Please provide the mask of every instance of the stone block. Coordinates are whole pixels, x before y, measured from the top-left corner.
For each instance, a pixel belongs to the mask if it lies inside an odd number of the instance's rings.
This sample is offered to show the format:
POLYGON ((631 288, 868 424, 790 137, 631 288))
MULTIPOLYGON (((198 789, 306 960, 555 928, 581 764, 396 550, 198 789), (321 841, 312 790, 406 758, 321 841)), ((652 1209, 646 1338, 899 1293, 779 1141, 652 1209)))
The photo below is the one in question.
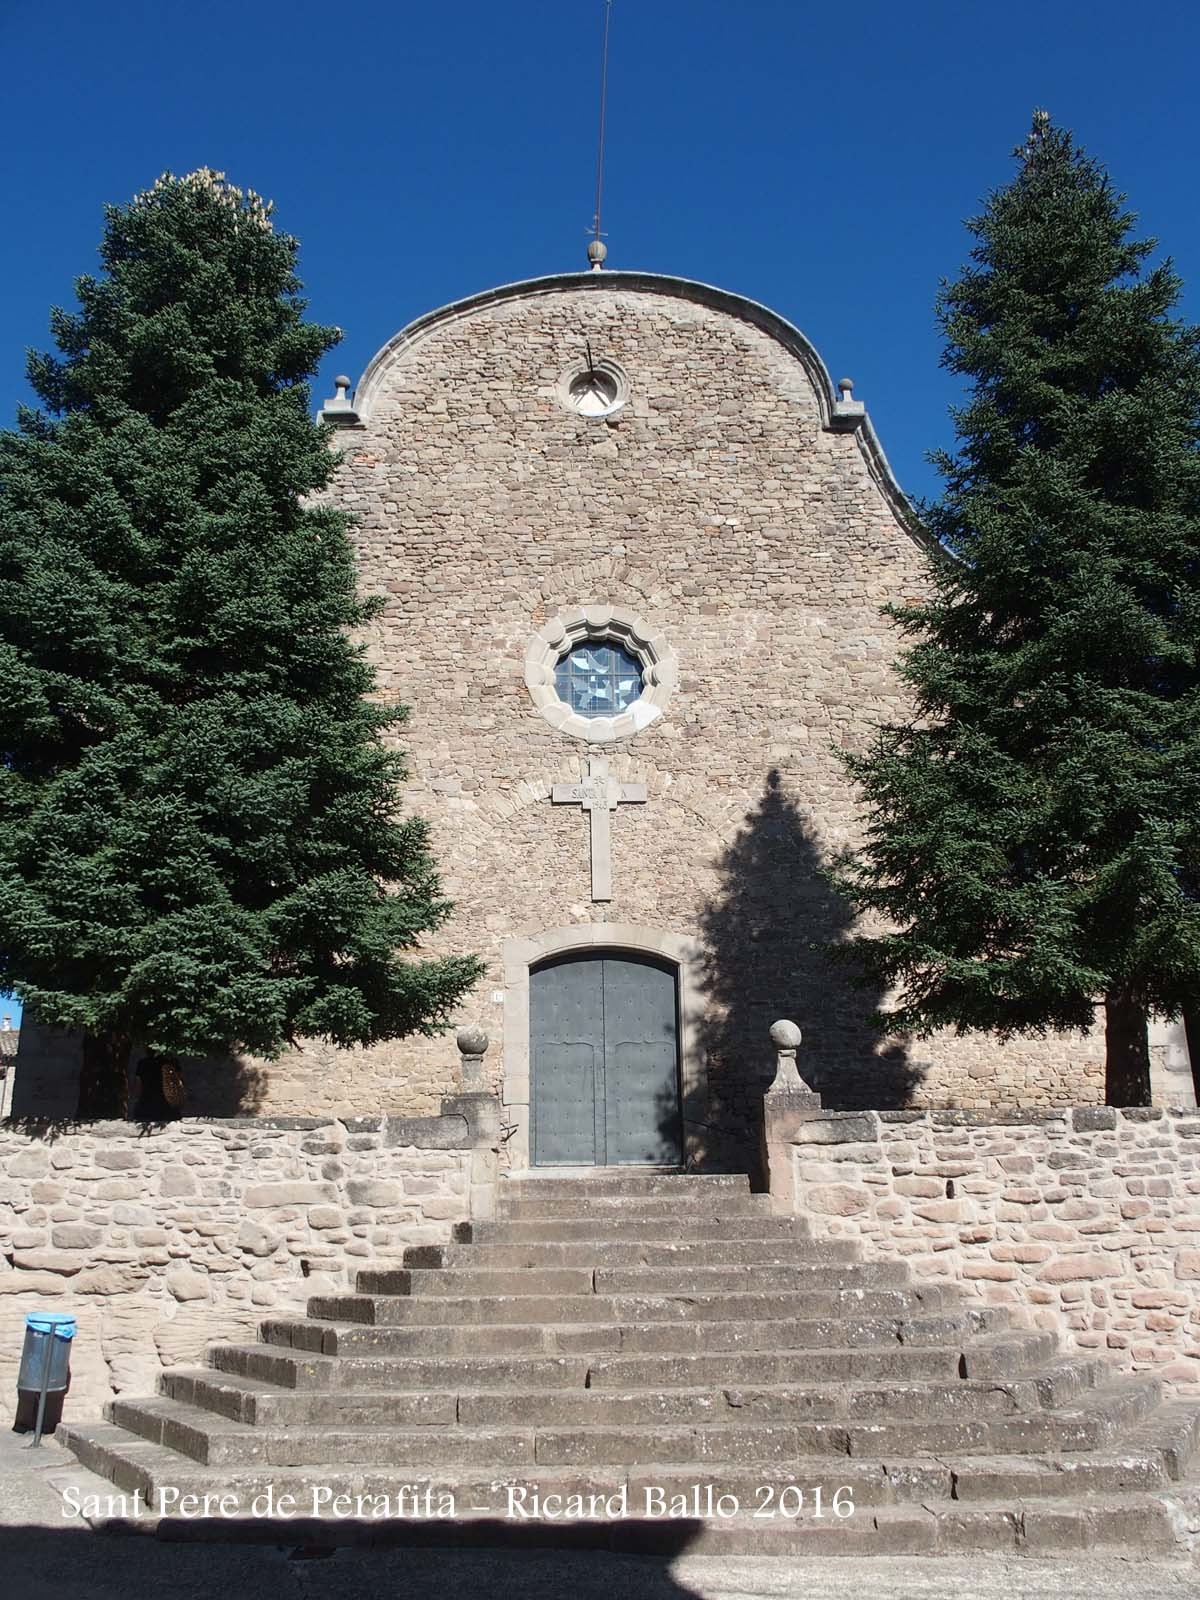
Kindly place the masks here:
POLYGON ((257 1257, 264 1258, 274 1253, 282 1241, 279 1235, 256 1223, 246 1220, 238 1230, 237 1242, 239 1248, 257 1257))
POLYGON ((344 1224, 344 1214, 339 1208, 327 1206, 313 1207, 308 1214, 308 1222, 310 1227, 317 1230, 337 1229, 344 1224))
POLYGON ((13 1257, 15 1265, 20 1268, 71 1276, 79 1272, 84 1264, 84 1259, 76 1254, 68 1253, 64 1254, 51 1249, 16 1250, 13 1257))
POLYGON ((470 1143, 470 1131, 467 1117, 458 1115, 404 1118, 389 1117, 384 1120, 383 1142, 384 1148, 441 1149, 465 1148, 470 1143))
POLYGON ((72 1281, 66 1276, 43 1270, 21 1270, 0 1273, 0 1295, 44 1296, 66 1293, 72 1281))
POLYGON ((160 1175, 158 1184, 159 1194, 165 1198, 172 1198, 195 1195, 197 1188, 197 1181, 193 1172, 186 1168, 175 1166, 167 1169, 160 1175))
POLYGON ((1123 1271, 1120 1261, 1111 1257, 1094 1254, 1063 1255, 1045 1265, 1037 1274, 1039 1281, 1058 1284, 1086 1282, 1118 1275, 1123 1271))
POLYGON ((943 1197, 945 1193, 945 1182, 935 1178, 918 1176, 897 1177, 892 1186, 898 1194, 928 1198, 943 1197))
POLYGON ((104 1236, 103 1228, 76 1223, 64 1223, 56 1226, 51 1230, 51 1243, 56 1249, 71 1250, 91 1250, 99 1245, 104 1236))
POLYGON ((1104 1106, 1075 1107, 1071 1115, 1072 1125, 1077 1132, 1113 1131, 1117 1126, 1117 1112, 1115 1108, 1104 1106))
POLYGON ((103 1265, 88 1268, 71 1281, 71 1288, 73 1293, 103 1296, 125 1296, 139 1289, 146 1281, 149 1272, 134 1266, 103 1265))
POLYGON ((4 1169, 9 1176, 17 1178, 41 1178, 48 1172, 50 1164, 49 1153, 39 1145, 32 1145, 27 1149, 21 1151, 5 1160, 4 1169))
POLYGON ((336 1202, 338 1195, 334 1184, 326 1182, 285 1181, 254 1185, 246 1190, 243 1202, 246 1207, 253 1209, 328 1204, 336 1202))
POLYGON ((404 1202, 404 1188, 399 1182, 377 1179, 355 1179, 347 1182, 346 1189, 351 1203, 375 1208, 395 1206, 404 1202))
POLYGON ((843 1217, 855 1215, 870 1209, 871 1203, 870 1195, 864 1188, 843 1184, 816 1185, 807 1189, 803 1197, 804 1208, 824 1214, 843 1217))
POLYGON ((93 1199, 105 1201, 138 1199, 142 1194, 142 1190, 137 1183, 123 1179, 108 1179, 96 1183, 93 1192, 93 1199))
POLYGON ((918 1204, 913 1207, 914 1215, 925 1221, 935 1224, 961 1222, 966 1218, 967 1212, 962 1202, 954 1200, 941 1200, 941 1201, 918 1204))
POLYGON ((842 1113, 819 1116, 800 1123, 791 1134, 791 1142, 798 1144, 877 1144, 881 1133, 879 1121, 874 1112, 852 1114, 842 1113))
POLYGON ((209 1298, 210 1284, 207 1275, 185 1267, 179 1267, 169 1270, 165 1277, 166 1288, 177 1301, 189 1301, 209 1298))
POLYGON ((93 1159, 96 1166, 115 1171, 130 1171, 139 1169, 142 1164, 142 1156, 136 1149, 99 1149, 94 1154, 93 1159))

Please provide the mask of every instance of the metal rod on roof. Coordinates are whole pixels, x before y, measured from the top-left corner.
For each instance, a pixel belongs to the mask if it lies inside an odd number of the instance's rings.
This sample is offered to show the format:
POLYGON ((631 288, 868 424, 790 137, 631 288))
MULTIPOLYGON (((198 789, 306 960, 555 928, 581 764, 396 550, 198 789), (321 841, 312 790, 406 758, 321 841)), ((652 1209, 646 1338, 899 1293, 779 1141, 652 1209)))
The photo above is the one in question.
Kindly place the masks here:
POLYGON ((596 201, 592 229, 594 240, 598 245, 602 236, 601 220, 606 127, 607 78, 612 4, 612 0, 605 0, 605 13, 603 37, 599 119, 596 201))

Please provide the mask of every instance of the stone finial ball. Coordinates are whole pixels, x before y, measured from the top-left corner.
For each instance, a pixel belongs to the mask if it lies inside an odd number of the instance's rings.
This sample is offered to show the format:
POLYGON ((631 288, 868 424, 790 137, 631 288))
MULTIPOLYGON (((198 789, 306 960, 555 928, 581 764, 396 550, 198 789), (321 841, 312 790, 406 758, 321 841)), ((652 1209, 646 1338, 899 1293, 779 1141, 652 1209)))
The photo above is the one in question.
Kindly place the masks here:
POLYGON ((788 1020, 782 1019, 773 1024, 770 1029, 770 1038, 778 1050, 796 1050, 802 1042, 802 1033, 800 1028, 794 1023, 788 1020))
POLYGON ((463 1028, 457 1033, 456 1040, 459 1051, 465 1055, 481 1055, 485 1053, 489 1044, 488 1035, 479 1027, 472 1024, 463 1028))
POLYGON ((337 375, 334 379, 335 388, 342 388, 349 389, 351 382, 350 377, 345 375, 337 375))
POLYGON ((607 247, 602 241, 593 239, 587 247, 587 258, 592 264, 602 263, 606 260, 608 252, 607 247))

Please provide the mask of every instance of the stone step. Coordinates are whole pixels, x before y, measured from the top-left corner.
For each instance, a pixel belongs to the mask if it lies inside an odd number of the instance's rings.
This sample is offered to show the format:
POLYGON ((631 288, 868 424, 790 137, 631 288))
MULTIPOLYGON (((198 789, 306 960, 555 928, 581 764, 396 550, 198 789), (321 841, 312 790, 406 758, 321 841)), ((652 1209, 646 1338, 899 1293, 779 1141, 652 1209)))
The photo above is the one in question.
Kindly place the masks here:
POLYGON ((458 1224, 455 1231, 456 1243, 491 1243, 640 1241, 659 1244, 668 1241, 753 1239, 757 1240, 812 1239, 811 1231, 805 1219, 760 1212, 718 1216, 698 1215, 691 1211, 673 1219, 666 1229, 662 1217, 629 1216, 616 1213, 548 1219, 539 1217, 509 1218, 458 1224))
MULTIPOLYGON (((950 1379, 958 1375, 963 1359, 960 1345, 772 1351, 708 1355, 657 1355, 598 1357, 493 1356, 425 1359, 405 1356, 351 1360, 307 1354, 269 1346, 229 1344, 210 1348, 211 1371, 225 1378, 301 1392, 363 1388, 371 1391, 453 1387, 461 1382, 492 1390, 508 1388, 651 1387, 695 1387, 735 1380, 741 1383, 874 1382, 950 1379)), ((1025 1371, 1027 1363, 1018 1364, 1014 1349, 1013 1372, 1025 1371)))
POLYGON ((573 1200, 580 1198, 606 1197, 661 1196, 690 1200, 695 1195, 750 1193, 749 1177, 743 1173, 702 1174, 670 1172, 645 1172, 627 1167, 590 1169, 579 1176, 549 1177, 530 1175, 503 1178, 498 1187, 498 1202, 503 1205, 509 1198, 529 1196, 573 1200))
POLYGON ((528 1184, 518 1192, 501 1193, 497 1201, 497 1220, 631 1220, 663 1223, 681 1215, 704 1220, 751 1216, 768 1216, 772 1215, 770 1195, 739 1190, 689 1193, 677 1196, 665 1194, 540 1194, 538 1184, 528 1184))
POLYGON ((1172 1480, 1181 1480, 1193 1473, 1200 1456, 1200 1405, 1170 1399, 1159 1406, 1137 1425, 1127 1429, 1122 1437, 1122 1445, 1135 1452, 1142 1451, 1160 1455, 1172 1480))
POLYGON ((856 1506, 1039 1504, 1093 1503, 1097 1495, 1195 1493, 1195 1479, 1177 1486, 1154 1457, 1104 1453, 1083 1457, 1027 1457, 1020 1460, 965 1457, 953 1466, 932 1457, 878 1461, 823 1455, 725 1466, 697 1473, 694 1466, 559 1468, 540 1466, 498 1472, 465 1468, 425 1471, 366 1466, 354 1471, 337 1467, 326 1476, 301 1467, 224 1464, 219 1472, 110 1423, 61 1425, 58 1436, 88 1466, 129 1492, 138 1487, 149 1501, 157 1485, 191 1494, 232 1493, 245 1503, 268 1489, 297 1496, 298 1509, 310 1507, 312 1486, 341 1494, 396 1495, 405 1485, 415 1492, 451 1492, 461 1506, 501 1515, 510 1509, 510 1490, 518 1507, 528 1507, 532 1495, 618 1495, 624 1489, 631 1513, 646 1509, 648 1490, 669 1498, 687 1496, 689 1512, 709 1509, 706 1495, 696 1493, 711 1484, 715 1495, 734 1495, 743 1506, 780 1508, 780 1498, 788 1489, 800 1490, 810 1514, 818 1488, 827 1507, 838 1488, 847 1488, 856 1506), (955 1502, 956 1474, 961 1468, 963 1483, 992 1491, 955 1502))
POLYGON ((909 1287, 913 1281, 905 1263, 888 1261, 827 1264, 790 1261, 768 1271, 750 1271, 739 1265, 546 1268, 477 1270, 468 1267, 398 1268, 387 1267, 361 1268, 356 1274, 356 1289, 359 1295, 429 1297, 434 1296, 515 1298, 602 1295, 661 1295, 740 1290, 769 1291, 909 1287))
POLYGON ((988 1335, 964 1344, 960 1372, 963 1377, 1004 1379, 1013 1375, 1032 1362, 1050 1362, 1060 1350, 1056 1336, 1048 1331, 1032 1331, 1001 1327, 990 1331, 988 1335))
POLYGON ((846 1315, 821 1318, 667 1322, 565 1324, 524 1323, 410 1327, 378 1327, 308 1319, 269 1319, 261 1325, 265 1343, 328 1356, 419 1354, 424 1355, 663 1353, 889 1345, 943 1344, 1006 1324, 1008 1308, 990 1307, 927 1315, 882 1316, 846 1315))
POLYGON ((262 1345, 228 1344, 211 1345, 207 1354, 213 1372, 240 1380, 248 1380, 285 1390, 342 1392, 347 1390, 392 1391, 451 1387, 457 1382, 474 1382, 492 1390, 510 1387, 577 1388, 585 1384, 590 1366, 587 1358, 536 1354, 514 1357, 508 1354, 450 1357, 336 1358, 262 1345))
MULTIPOLYGON (((678 1268, 607 1268, 595 1270, 594 1293, 615 1295, 644 1293, 677 1294, 716 1292, 746 1285, 747 1271, 740 1267, 688 1267, 678 1268)), ((856 1266, 827 1267, 796 1263, 783 1266, 766 1274, 752 1274, 758 1281, 755 1287, 774 1291, 799 1290, 844 1284, 848 1289, 910 1286, 913 1280, 904 1261, 861 1262, 856 1266)))
POLYGON ((601 1426, 667 1422, 704 1422, 887 1421, 898 1419, 928 1421, 989 1419, 1042 1411, 1035 1387, 957 1384, 858 1389, 845 1385, 824 1386, 744 1385, 732 1383, 722 1388, 619 1391, 611 1388, 575 1392, 479 1394, 461 1390, 457 1397, 457 1420, 468 1426, 601 1426))
POLYGON ((421 1390, 346 1392, 287 1390, 254 1380, 168 1369, 159 1386, 168 1398, 237 1422, 283 1426, 335 1423, 346 1426, 545 1425, 718 1420, 877 1420, 1011 1416, 1066 1404, 1084 1394, 1099 1363, 1079 1362, 1071 1384, 1064 1369, 1057 1383, 1041 1377, 999 1384, 956 1379, 883 1385, 752 1382, 719 1378, 705 1387, 636 1388, 623 1391, 615 1387, 525 1389, 513 1385, 495 1390, 451 1372, 444 1387, 421 1390))
MULTIPOLYGON (((843 1519, 831 1513, 831 1496, 825 1495, 821 1517, 810 1509, 798 1518, 778 1517, 764 1521, 752 1515, 703 1521, 689 1532, 665 1520, 589 1524, 602 1548, 633 1553, 719 1557, 801 1558, 910 1556, 1001 1555, 1044 1557, 1095 1549, 1112 1549, 1131 1556, 1184 1560, 1192 1547, 1185 1526, 1196 1524, 1200 1488, 1183 1508, 1173 1498, 1133 1494, 1098 1497, 1087 1502, 991 1503, 964 1507, 952 1501, 930 1501, 922 1506, 880 1506, 843 1519)), ((503 1523, 488 1540, 504 1539, 503 1523)), ((1051 1579, 1036 1579, 1039 1593, 1051 1579)), ((455 1542, 470 1536, 469 1524, 455 1542)))
POLYGON ((639 1465, 693 1463, 717 1474, 725 1464, 790 1460, 799 1455, 824 1454, 883 1460, 894 1454, 908 1457, 943 1456, 948 1452, 1025 1455, 1050 1451, 1087 1452, 1110 1446, 1125 1422, 1143 1417, 1159 1396, 1154 1379, 1142 1391, 1133 1380, 1118 1380, 1094 1398, 1069 1411, 1003 1418, 979 1418, 961 1421, 897 1420, 875 1423, 853 1421, 788 1423, 756 1420, 690 1425, 597 1426, 560 1429, 537 1427, 533 1455, 539 1466, 639 1465))
POLYGON ((964 1503, 1012 1498, 1024 1500, 1104 1493, 1168 1489, 1174 1481, 1161 1453, 1124 1450, 1119 1452, 1099 1451, 1078 1455, 1012 1457, 960 1455, 948 1464, 952 1483, 950 1497, 964 1503))
POLYGON ((625 1324, 655 1321, 717 1320, 910 1315, 956 1307, 960 1302, 950 1289, 933 1286, 922 1289, 840 1289, 825 1287, 802 1291, 672 1294, 481 1297, 362 1295, 317 1296, 309 1300, 306 1313, 310 1319, 352 1323, 377 1327, 397 1326, 420 1327, 509 1324, 515 1317, 544 1324, 625 1324))
POLYGON ((466 1466, 493 1471, 534 1464, 534 1435, 531 1431, 428 1427, 416 1430, 396 1428, 271 1428, 234 1422, 166 1398, 128 1402, 117 1399, 107 1407, 113 1425, 204 1465, 335 1466, 347 1463, 386 1466, 416 1465, 428 1468, 466 1466))
MULTIPOLYGON (((417 1430, 391 1426, 274 1427, 237 1422, 168 1398, 110 1402, 109 1420, 127 1431, 208 1465, 255 1463, 280 1466, 365 1465, 410 1465, 415 1469, 467 1465, 495 1470, 528 1464, 568 1467, 694 1464, 718 1475, 725 1464, 789 1460, 798 1455, 824 1454, 881 1460, 893 1454, 916 1457, 954 1452, 1017 1456, 1061 1449, 1082 1453, 1109 1446, 1124 1422, 1143 1415, 1159 1398, 1156 1384, 1117 1379, 1092 1403, 1067 1412, 962 1419, 865 1422, 855 1420, 795 1422, 784 1409, 763 1416, 729 1407, 714 1416, 674 1420, 644 1412, 637 1421, 606 1420, 602 1412, 586 1423, 564 1418, 489 1416, 497 1406, 486 1400, 470 1402, 458 1425, 438 1426, 435 1416, 417 1430)), ((558 1410, 579 1397, 559 1396, 558 1410)), ((617 1396, 600 1397, 600 1407, 611 1406, 617 1396)))
MULTIPOLYGON (((965 1347, 961 1342, 944 1345, 864 1347, 739 1352, 732 1358, 727 1354, 668 1354, 633 1356, 597 1356, 590 1361, 587 1381, 590 1387, 698 1386, 726 1382, 760 1383, 891 1382, 906 1383, 918 1380, 957 1378, 962 1373, 965 1347)), ((1052 1339, 1032 1333, 1014 1335, 1005 1333, 1002 1337, 1007 1359, 1003 1371, 997 1356, 987 1377, 990 1382, 1027 1377, 1033 1367, 1043 1367, 1057 1348, 1052 1339)), ((987 1336, 976 1342, 989 1343, 987 1336)))
POLYGON ((1053 1490, 1072 1481, 1070 1461, 1026 1463, 1027 1496, 957 1501, 948 1494, 949 1469, 937 1460, 877 1462, 798 1457, 784 1464, 761 1463, 702 1473, 657 1466, 643 1470, 474 1472, 461 1468, 427 1474, 402 1468, 316 1471, 302 1467, 206 1467, 111 1424, 60 1426, 59 1437, 85 1465, 129 1493, 138 1488, 154 1511, 164 1511, 160 1537, 228 1540, 230 1515, 219 1515, 221 1499, 253 1519, 238 1525, 238 1533, 272 1542, 348 1544, 411 1540, 423 1544, 561 1543, 577 1549, 593 1536, 604 1548, 762 1555, 1017 1553, 1040 1556, 1087 1548, 1118 1548, 1131 1555, 1185 1556, 1200 1518, 1200 1485, 1194 1480, 1166 1487, 1147 1476, 1145 1493, 1102 1488, 1104 1472, 1129 1475, 1122 1461, 1096 1459, 1090 1492, 1057 1497, 1053 1490), (624 1490, 626 1502, 592 1506, 589 1521, 571 1516, 568 1494, 618 1495, 624 1490), (553 1521, 531 1517, 534 1494, 563 1497, 553 1521), (200 1505, 180 1507, 180 1495, 213 1496, 209 1517, 200 1505), (268 1490, 287 1518, 263 1516, 261 1498, 268 1490), (439 1494, 449 1494, 460 1517, 438 1517, 439 1494), (722 1515, 721 1493, 736 1496, 738 1515, 722 1515), (855 1508, 848 1518, 834 1514, 834 1502, 855 1508))
POLYGON ((413 1246, 405 1251, 402 1265, 409 1268, 474 1268, 509 1271, 549 1268, 671 1268, 717 1266, 745 1267, 765 1271, 789 1265, 831 1266, 860 1264, 862 1255, 852 1240, 815 1241, 801 1237, 776 1239, 699 1239, 683 1241, 591 1240, 568 1242, 533 1241, 514 1244, 460 1244, 413 1246))
MULTIPOLYGON (((408 1428, 423 1426, 453 1426, 457 1424, 457 1396, 453 1389, 440 1389, 431 1384, 421 1388, 387 1391, 294 1390, 234 1375, 184 1369, 168 1369, 160 1376, 160 1389, 167 1398, 235 1422, 272 1427, 323 1426, 327 1424, 348 1427, 393 1426, 408 1428)), ((543 1397, 560 1391, 551 1388, 537 1391, 543 1397)))
MULTIPOLYGON (((735 1494, 743 1504, 754 1504, 757 1496, 776 1502, 783 1489, 793 1484, 809 1499, 819 1487, 828 1501, 834 1487, 848 1484, 856 1504, 902 1504, 955 1499, 959 1465, 966 1471, 978 1465, 977 1485, 991 1484, 991 1492, 973 1498, 990 1499, 1063 1499, 1075 1494, 1145 1492, 1170 1488, 1173 1481, 1159 1455, 1121 1452, 1082 1456, 960 1457, 950 1464, 932 1456, 916 1458, 889 1457, 887 1461, 823 1456, 797 1457, 790 1462, 721 1468, 719 1482, 721 1492, 735 1494), (1005 1463, 1010 1470, 1007 1489, 1000 1470, 1005 1463)), ((645 1489, 653 1483, 669 1495, 690 1494, 697 1481, 694 1469, 662 1466, 649 1471, 607 1468, 576 1478, 580 1485, 594 1479, 612 1489, 624 1482, 644 1505, 645 1489)), ((538 1482, 549 1479, 550 1469, 538 1468, 538 1482)), ((555 1483, 572 1481, 568 1471, 555 1483)))
POLYGON ((591 1295, 594 1290, 594 1269, 588 1267, 531 1269, 518 1273, 501 1270, 481 1270, 470 1268, 381 1268, 363 1268, 356 1273, 356 1288, 363 1294, 446 1296, 490 1296, 506 1298, 591 1295))
POLYGON ((733 1359, 727 1354, 675 1354, 593 1358, 589 1363, 588 1383, 591 1388, 694 1387, 731 1382, 750 1384, 786 1383, 871 1382, 957 1379, 962 1353, 958 1346, 913 1348, 896 1344, 885 1348, 873 1348, 740 1352, 733 1359))
POLYGON ((881 1422, 856 1422, 849 1425, 850 1454, 865 1456, 952 1454, 958 1453, 1021 1456, 1055 1452, 1088 1453, 1113 1447, 1126 1427, 1145 1418, 1161 1400, 1161 1381, 1146 1373, 1112 1380, 1066 1407, 997 1418, 952 1421, 889 1418, 881 1422))
MULTIPOLYGON (((894 1417, 959 1414, 973 1409, 998 1414, 1069 1405, 1111 1370, 1101 1361, 1080 1358, 1003 1384, 957 1379, 957 1352, 945 1351, 940 1366, 920 1359, 926 1352, 899 1351, 887 1359, 870 1352, 843 1352, 839 1362, 822 1364, 815 1355, 740 1356, 733 1371, 722 1357, 646 1358, 606 1366, 635 1368, 628 1374, 589 1370, 583 1362, 521 1363, 500 1361, 408 1363, 414 1369, 394 1391, 289 1389, 261 1379, 208 1369, 167 1369, 159 1382, 168 1397, 238 1421, 283 1424, 339 1422, 356 1425, 387 1421, 409 1426, 458 1421, 452 1400, 511 1402, 510 1416, 535 1418, 559 1400, 594 1409, 597 1402, 615 1397, 622 1415, 639 1406, 648 1415, 667 1415, 678 1394, 681 1415, 700 1398, 761 1413, 775 1400, 817 1416, 871 1417, 876 1411, 894 1417)), ((1183 1430, 1172 1458, 1185 1464, 1193 1453, 1198 1411, 1180 1406, 1178 1424, 1183 1430)), ((1161 1426, 1145 1442, 1146 1449, 1164 1449, 1161 1426)), ((1151 1419, 1156 1423, 1170 1409, 1162 1406, 1151 1419)))

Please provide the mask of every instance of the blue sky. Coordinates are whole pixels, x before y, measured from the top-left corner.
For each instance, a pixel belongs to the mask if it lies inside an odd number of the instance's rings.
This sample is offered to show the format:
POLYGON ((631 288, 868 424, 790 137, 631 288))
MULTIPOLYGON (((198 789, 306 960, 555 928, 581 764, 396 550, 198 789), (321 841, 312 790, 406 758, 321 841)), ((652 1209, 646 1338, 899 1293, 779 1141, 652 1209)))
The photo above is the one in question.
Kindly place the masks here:
MULTIPOLYGON (((1194 107, 1200 7, 1178 0, 1147 6, 1077 0, 914 0, 815 6, 782 0, 613 0, 605 222, 612 266, 674 273, 718 284, 766 302, 805 330, 837 377, 852 375, 902 484, 917 495, 937 492, 924 452, 948 439, 953 383, 941 370, 932 306, 939 278, 955 274, 968 246, 961 224, 990 187, 1006 182, 1034 106, 1045 106, 1103 162, 1186 280, 1185 316, 1200 321, 1200 219, 1194 202, 1200 128, 1194 107)), ((0 421, 24 398, 23 350, 45 344, 48 306, 72 301, 72 278, 93 267, 104 202, 125 200, 161 173, 209 165, 275 199, 279 224, 299 236, 312 314, 347 330, 321 373, 320 395, 340 369, 356 378, 377 347, 424 310, 493 284, 582 266, 594 199, 598 69, 604 0, 460 0, 435 6, 361 0, 350 6, 302 0, 123 0, 120 6, 73 0, 33 7, 2 0, 0 38, 6 74, 7 205, 0 321, 0 421)))

